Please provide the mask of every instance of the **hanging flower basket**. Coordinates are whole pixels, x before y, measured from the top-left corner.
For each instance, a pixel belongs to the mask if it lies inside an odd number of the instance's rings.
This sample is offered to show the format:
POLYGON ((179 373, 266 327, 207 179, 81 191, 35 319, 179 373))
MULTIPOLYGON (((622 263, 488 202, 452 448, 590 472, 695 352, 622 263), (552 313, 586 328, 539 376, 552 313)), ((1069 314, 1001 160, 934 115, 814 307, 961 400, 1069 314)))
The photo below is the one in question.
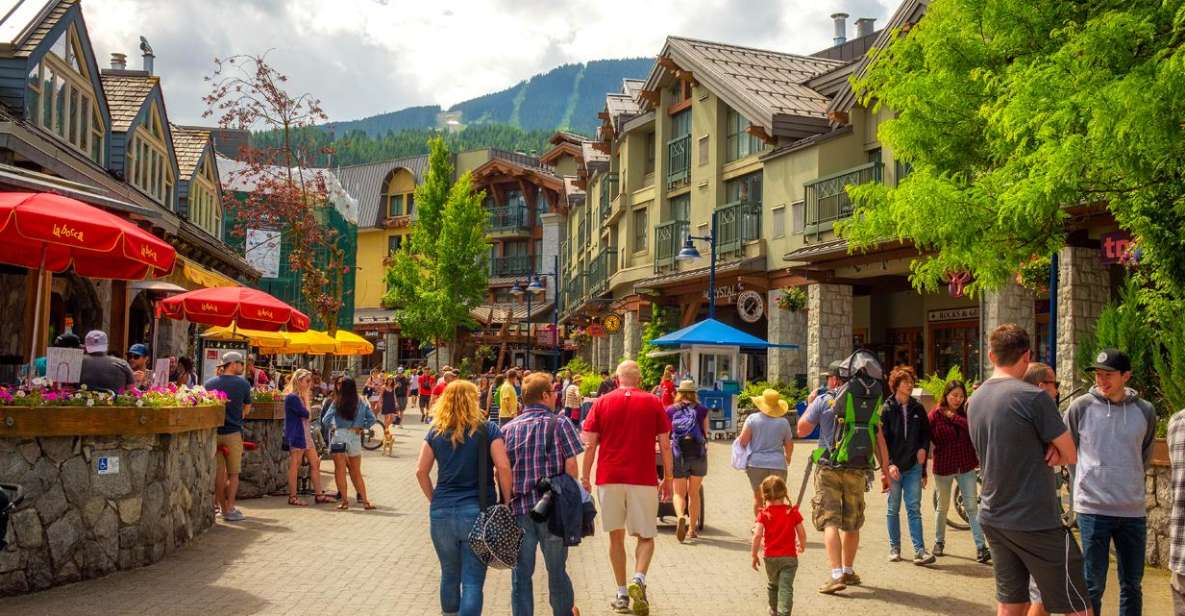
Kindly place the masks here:
POLYGON ((803 287, 790 287, 783 290, 783 292, 777 299, 778 306, 782 309, 795 313, 805 309, 807 302, 807 293, 803 287))

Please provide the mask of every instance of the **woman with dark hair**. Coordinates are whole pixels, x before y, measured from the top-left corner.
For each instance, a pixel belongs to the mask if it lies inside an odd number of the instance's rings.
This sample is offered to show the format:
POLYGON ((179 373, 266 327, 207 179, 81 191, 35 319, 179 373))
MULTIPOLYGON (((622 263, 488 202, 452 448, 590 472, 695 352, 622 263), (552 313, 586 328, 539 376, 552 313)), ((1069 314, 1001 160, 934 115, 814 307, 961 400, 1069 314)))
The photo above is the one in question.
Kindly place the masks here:
POLYGON ((896 366, 889 375, 888 384, 889 397, 882 406, 881 424, 889 456, 887 471, 890 480, 887 514, 887 523, 890 546, 889 561, 896 562, 901 560, 900 508, 903 501, 907 512, 908 526, 914 553, 913 563, 920 566, 933 563, 936 558, 925 550, 921 506, 921 495, 927 481, 926 463, 930 445, 930 425, 922 404, 911 396, 916 378, 913 369, 907 366, 896 366))
POLYGON ((330 450, 334 463, 335 480, 339 493, 338 510, 348 510, 348 499, 346 477, 347 470, 365 510, 371 510, 375 508, 367 498, 366 488, 361 471, 361 432, 369 428, 377 421, 368 403, 359 396, 356 383, 351 377, 343 377, 340 382, 338 390, 329 403, 324 414, 323 423, 335 429, 330 441, 330 450))
POLYGON ((929 420, 933 452, 932 463, 938 499, 935 541, 933 552, 934 556, 943 556, 945 549, 945 532, 953 481, 958 484, 977 550, 976 561, 986 564, 991 560, 977 514, 977 483, 976 470, 979 464, 970 436, 966 411, 967 392, 963 381, 953 380, 946 384, 941 399, 929 414, 929 420))
POLYGON ((183 355, 176 358, 176 362, 175 373, 172 380, 177 386, 194 386, 198 384, 196 374, 194 371, 194 362, 189 356, 183 355))

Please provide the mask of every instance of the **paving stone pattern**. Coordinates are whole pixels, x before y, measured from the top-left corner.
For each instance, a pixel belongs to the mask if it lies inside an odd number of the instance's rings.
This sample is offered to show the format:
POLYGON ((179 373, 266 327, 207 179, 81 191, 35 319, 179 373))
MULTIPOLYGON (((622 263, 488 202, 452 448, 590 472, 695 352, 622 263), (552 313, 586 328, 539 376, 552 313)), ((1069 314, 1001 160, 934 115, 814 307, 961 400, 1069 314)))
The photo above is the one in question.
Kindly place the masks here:
MULTIPOLYGON (((427 506, 413 475, 414 459, 425 429, 414 421, 398 435, 395 458, 364 451, 363 469, 378 510, 336 512, 329 506, 293 508, 282 497, 242 501, 241 508, 249 518, 238 525, 217 522, 211 531, 152 566, 3 601, 0 613, 65 616, 165 614, 174 615, 424 615, 438 613, 438 564, 428 536, 427 506)), ((670 525, 661 527, 655 559, 649 577, 653 615, 767 614, 765 573, 749 569, 750 496, 744 475, 728 467, 729 442, 711 443, 709 475, 705 482, 707 531, 698 544, 678 545, 670 525)), ((976 563, 968 531, 948 531, 948 555, 929 568, 886 562, 885 498, 871 493, 863 544, 856 566, 866 585, 833 598, 814 592, 828 573, 819 533, 808 527, 808 550, 802 557, 795 586, 796 614, 837 613, 891 615, 946 614, 990 614, 994 609, 994 585, 990 568, 976 563)), ((575 582, 577 602, 585 615, 610 614, 607 603, 615 589, 608 563, 606 535, 600 533, 571 551, 568 568, 575 582)), ((510 615, 510 573, 491 570, 485 586, 485 614, 510 615)), ((1171 614, 1166 574, 1151 568, 1145 576, 1145 614, 1171 614)), ((539 561, 535 585, 537 614, 546 614, 546 572, 539 561)), ((791 488, 796 489, 811 443, 801 442, 795 452, 791 488)), ((1115 613, 1118 598, 1113 573, 1105 603, 1107 613, 1115 613)), ((924 524, 932 542, 933 514, 927 511, 924 524)), ((324 464, 326 486, 332 485, 329 463, 324 464)), ((926 490, 924 502, 931 503, 932 490, 926 490)))

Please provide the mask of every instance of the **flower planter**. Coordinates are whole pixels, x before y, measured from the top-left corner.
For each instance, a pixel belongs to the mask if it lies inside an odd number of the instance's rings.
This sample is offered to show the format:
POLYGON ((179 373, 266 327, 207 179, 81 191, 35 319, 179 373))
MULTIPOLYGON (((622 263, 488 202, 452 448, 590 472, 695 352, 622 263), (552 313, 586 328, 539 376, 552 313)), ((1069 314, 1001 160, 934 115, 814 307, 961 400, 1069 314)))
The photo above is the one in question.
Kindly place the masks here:
POLYGON ((284 436, 283 428, 284 408, 282 400, 259 400, 253 402, 249 410, 244 414, 243 435, 244 440, 255 443, 255 449, 246 453, 243 458, 239 487, 237 494, 237 498, 255 498, 265 496, 273 492, 286 488, 287 476, 288 452, 283 450, 284 436))
POLYGON ((282 400, 269 400, 267 401, 258 401, 251 404, 250 410, 244 414, 244 420, 284 420, 284 409, 282 400))
POLYGON ((24 438, 35 437, 169 434, 214 428, 222 425, 225 414, 224 406, 220 404, 191 407, 128 407, 124 406, 64 407, 48 406, 34 407, 0 406, 0 438, 24 438))
POLYGON ((1154 466, 1170 466, 1169 449, 1166 438, 1157 438, 1153 441, 1151 454, 1149 463, 1154 466))

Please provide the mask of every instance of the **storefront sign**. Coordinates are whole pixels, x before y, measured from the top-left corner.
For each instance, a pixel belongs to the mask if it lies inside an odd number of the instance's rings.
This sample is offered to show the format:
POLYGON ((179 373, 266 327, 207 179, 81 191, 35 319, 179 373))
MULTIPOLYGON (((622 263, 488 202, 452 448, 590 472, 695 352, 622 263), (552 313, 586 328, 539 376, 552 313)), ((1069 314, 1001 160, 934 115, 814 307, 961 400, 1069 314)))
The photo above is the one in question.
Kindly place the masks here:
POLYGON ((1126 231, 1121 230, 1104 234, 1101 239, 1102 252, 1101 257, 1104 264, 1132 263, 1135 244, 1131 234, 1126 231))
MULTIPOLYGON (((728 285, 717 286, 716 291, 716 301, 717 305, 724 304, 729 304, 733 303, 737 296, 742 292, 744 288, 743 284, 738 282, 734 284, 728 285)), ((708 292, 706 289, 702 294, 705 300, 708 298, 708 292)))
POLYGON ((539 327, 536 331, 536 344, 542 346, 556 346, 556 331, 553 325, 548 324, 539 327))
POLYGON ((607 334, 604 325, 594 323, 589 325, 586 330, 589 336, 594 337, 603 337, 607 334))
POLYGON ((747 290, 740 293, 737 297, 737 311, 742 320, 749 323, 754 323, 761 319, 764 313, 764 300, 761 294, 756 291, 751 290, 747 290))
POLYGON ((928 322, 956 321, 967 320, 977 320, 979 317, 979 307, 967 307, 965 308, 956 308, 950 309, 932 310, 928 312, 928 322))

